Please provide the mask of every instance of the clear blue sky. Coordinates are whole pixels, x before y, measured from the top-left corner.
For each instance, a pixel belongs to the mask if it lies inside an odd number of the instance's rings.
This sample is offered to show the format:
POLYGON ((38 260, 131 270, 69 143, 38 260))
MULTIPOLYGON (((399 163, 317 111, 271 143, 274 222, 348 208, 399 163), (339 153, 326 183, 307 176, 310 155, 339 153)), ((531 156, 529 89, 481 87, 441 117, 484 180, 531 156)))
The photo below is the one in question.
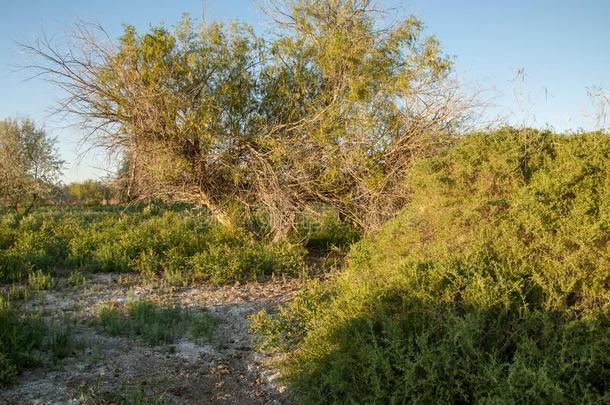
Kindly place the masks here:
MULTIPOLYGON (((511 1, 469 0, 416 0, 412 1, 380 0, 381 6, 397 6, 396 16, 414 14, 425 22, 427 33, 438 37, 446 53, 455 57, 456 71, 465 83, 485 89, 487 97, 494 106, 489 113, 505 116, 510 123, 541 127, 549 126, 559 130, 592 129, 596 121, 590 116, 594 109, 585 89, 591 86, 600 86, 610 91, 610 0, 515 0, 511 1), (513 80, 520 69, 526 71, 524 81, 517 86, 513 80)), ((14 42, 32 42, 43 32, 60 37, 65 28, 80 20, 100 23, 111 35, 118 36, 124 23, 133 24, 140 30, 162 22, 171 27, 185 11, 196 17, 202 16, 202 0, 22 0, 3 2, 0 18, 0 118, 29 116, 44 126, 50 134, 58 137, 61 155, 69 163, 64 175, 65 182, 100 176, 107 165, 102 153, 87 153, 80 162, 77 158, 77 142, 81 134, 74 128, 67 128, 58 118, 49 115, 49 109, 62 94, 40 80, 23 81, 29 74, 14 69, 28 61, 14 42)), ((269 23, 252 0, 205 0, 205 17, 207 21, 237 19, 248 22, 260 33, 269 23)))

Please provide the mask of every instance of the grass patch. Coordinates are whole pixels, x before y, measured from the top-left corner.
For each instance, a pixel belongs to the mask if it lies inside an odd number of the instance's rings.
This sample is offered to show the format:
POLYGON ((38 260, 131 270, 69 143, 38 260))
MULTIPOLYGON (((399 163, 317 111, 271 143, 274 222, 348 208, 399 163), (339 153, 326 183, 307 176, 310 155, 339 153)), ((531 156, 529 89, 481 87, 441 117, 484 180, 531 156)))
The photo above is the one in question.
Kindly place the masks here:
POLYGON ((83 390, 80 396, 84 400, 84 404, 89 405, 104 405, 115 404, 138 405, 161 405, 169 403, 164 398, 150 392, 151 388, 150 384, 142 383, 130 386, 123 386, 121 390, 111 391, 103 390, 98 387, 89 387, 83 390))
POLYGON ((66 280, 67 285, 71 286, 72 287, 76 287, 84 285, 87 283, 87 279, 83 272, 78 270, 76 271, 70 272, 66 280))
POLYGON ((106 333, 115 336, 123 336, 138 337, 151 345, 172 343, 177 338, 190 333, 198 339, 211 339, 216 321, 212 316, 204 312, 195 313, 191 310, 184 309, 178 306, 163 306, 149 300, 144 299, 140 300, 130 300, 124 305, 113 303, 104 303, 98 312, 96 322, 106 333))
POLYGON ((206 313, 200 313, 192 316, 190 320, 190 332, 194 339, 200 342, 208 342, 212 340, 213 334, 215 329, 218 322, 217 318, 214 317, 206 313))
POLYGON ((6 291, 5 299, 10 302, 15 301, 25 301, 29 298, 30 294, 30 288, 26 285, 12 284, 6 291))
POLYGON ((80 345, 74 339, 70 320, 66 319, 54 322, 46 322, 37 314, 25 313, 5 296, 0 295, 0 387, 12 383, 18 374, 25 369, 45 364, 53 365, 60 360, 72 354, 80 345))

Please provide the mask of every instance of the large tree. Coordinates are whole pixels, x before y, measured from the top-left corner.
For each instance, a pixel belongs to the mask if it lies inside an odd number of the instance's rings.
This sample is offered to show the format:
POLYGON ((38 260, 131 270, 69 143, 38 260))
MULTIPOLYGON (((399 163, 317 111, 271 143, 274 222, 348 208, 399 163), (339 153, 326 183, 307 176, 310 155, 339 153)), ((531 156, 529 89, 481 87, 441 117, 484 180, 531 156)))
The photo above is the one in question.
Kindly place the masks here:
POLYGON ((264 98, 261 107, 269 136, 260 152, 264 153, 270 169, 262 178, 263 198, 280 220, 288 221, 310 200, 334 205, 342 215, 363 228, 376 228, 403 206, 408 195, 403 183, 410 166, 415 159, 431 153, 441 146, 453 141, 473 104, 463 96, 450 76, 452 63, 442 53, 436 38, 422 35, 423 24, 413 16, 389 25, 382 22, 389 17, 384 11, 375 9, 372 0, 284 0, 272 2, 272 14, 280 29, 278 38, 270 46, 271 60, 261 74, 264 98))
POLYGON ((49 199, 58 184, 63 164, 55 147, 55 139, 48 136, 43 129, 37 128, 32 120, 26 119, 20 121, 7 119, 0 122, 0 204, 27 212, 37 203, 49 199))
POLYGON ((128 163, 127 190, 132 197, 184 200, 207 205, 222 220, 227 206, 264 207, 278 236, 282 236, 303 209, 318 203, 329 204, 362 228, 375 228, 403 205, 408 193, 401 184, 413 160, 451 141, 459 130, 469 106, 450 79, 450 61, 441 54, 437 40, 422 35, 422 24, 414 17, 386 26, 369 0, 288 0, 271 4, 279 34, 260 38, 247 25, 206 24, 197 29, 188 17, 172 32, 159 26, 142 35, 129 26, 117 43, 95 36, 92 27, 80 26, 72 37, 76 42, 63 52, 44 40, 29 49, 41 58, 35 66, 69 94, 60 109, 77 114, 97 144, 122 153, 128 163))

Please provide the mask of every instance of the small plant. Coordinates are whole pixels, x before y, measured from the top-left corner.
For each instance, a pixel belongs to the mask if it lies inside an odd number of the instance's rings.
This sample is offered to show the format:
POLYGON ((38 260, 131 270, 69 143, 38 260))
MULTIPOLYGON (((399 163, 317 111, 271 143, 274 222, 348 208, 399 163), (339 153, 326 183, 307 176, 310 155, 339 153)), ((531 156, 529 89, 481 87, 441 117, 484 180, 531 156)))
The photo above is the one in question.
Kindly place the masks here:
POLYGON ((44 290, 48 290, 52 289, 54 285, 54 281, 52 276, 48 273, 46 273, 41 270, 36 270, 38 271, 33 271, 29 273, 28 278, 28 283, 30 287, 34 290, 40 291, 44 290))
POLYGON ((74 339, 73 326, 73 321, 69 319, 65 319, 47 325, 47 332, 45 338, 45 348, 49 355, 49 359, 52 364, 71 355, 76 351, 84 348, 84 343, 74 339))
POLYGON ((190 323, 191 331, 192 336, 199 341, 211 341, 218 319, 205 312, 194 315, 193 316, 190 323))
POLYGON ((29 296, 30 292, 28 286, 14 284, 8 289, 7 296, 7 301, 14 301, 27 300, 29 296))
POLYGON ((161 263, 159 257, 154 250, 150 249, 146 249, 141 251, 137 257, 133 260, 131 264, 131 268, 139 273, 144 277, 148 279, 152 279, 157 277, 161 271, 161 263))
POLYGON ((18 373, 17 366, 10 360, 12 359, 7 358, 5 354, 0 352, 0 387, 8 384, 14 380, 18 373))
POLYGON ((79 286, 80 286, 86 283, 87 279, 83 273, 83 272, 79 270, 70 273, 67 279, 67 284, 74 287, 79 286))
POLYGON ((165 253, 165 259, 163 263, 163 279, 169 284, 175 286, 186 286, 192 281, 192 269, 189 267, 188 258, 180 254, 177 249, 173 248, 165 253))

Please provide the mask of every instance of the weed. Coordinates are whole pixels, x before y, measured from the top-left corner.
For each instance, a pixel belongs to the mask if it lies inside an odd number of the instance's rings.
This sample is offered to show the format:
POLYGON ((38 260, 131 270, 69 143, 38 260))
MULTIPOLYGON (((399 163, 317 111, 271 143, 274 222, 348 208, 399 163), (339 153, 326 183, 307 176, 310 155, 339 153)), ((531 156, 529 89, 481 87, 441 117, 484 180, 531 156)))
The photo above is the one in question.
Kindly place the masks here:
POLYGON ((19 301, 23 300, 24 301, 28 299, 30 294, 30 289, 24 285, 12 284, 7 292, 7 301, 19 301))
POLYGON ((67 279, 67 284, 74 287, 83 285, 87 282, 87 278, 85 276, 82 271, 78 270, 70 273, 67 279))
POLYGON ((152 209, 134 207, 121 211, 123 207, 44 207, 36 210, 20 221, 13 221, 13 214, 0 214, 0 281, 17 281, 29 276, 34 278, 41 272, 47 272, 59 269, 80 269, 86 272, 134 272, 148 279, 164 278, 171 285, 185 285, 197 279, 201 279, 221 283, 258 279, 277 274, 293 274, 302 266, 304 250, 296 244, 276 243, 256 236, 245 229, 229 227, 212 221, 209 215, 198 209, 159 207, 152 209), (34 267, 37 273, 32 276, 34 267))
POLYGON ((205 312, 200 313, 192 316, 190 323, 191 333, 194 338, 199 341, 209 342, 212 338, 218 319, 205 312))
POLYGON ((63 320, 54 322, 47 325, 47 332, 45 338, 45 349, 49 354, 49 359, 52 364, 56 363, 60 360, 72 355, 76 351, 85 349, 85 342, 74 340, 73 321, 65 317, 63 320))
POLYGON ((40 291, 45 290, 49 290, 53 288, 54 284, 54 279, 50 274, 46 273, 41 270, 36 270, 38 271, 33 271, 29 272, 28 279, 28 283, 30 287, 34 290, 40 291))
POLYGON ((149 392, 146 388, 147 384, 141 383, 134 386, 123 386, 120 390, 112 391, 108 391, 102 390, 98 387, 90 387, 84 388, 80 395, 82 403, 86 405, 103 405, 114 404, 137 405, 162 405, 168 403, 162 397, 158 397, 149 392))

